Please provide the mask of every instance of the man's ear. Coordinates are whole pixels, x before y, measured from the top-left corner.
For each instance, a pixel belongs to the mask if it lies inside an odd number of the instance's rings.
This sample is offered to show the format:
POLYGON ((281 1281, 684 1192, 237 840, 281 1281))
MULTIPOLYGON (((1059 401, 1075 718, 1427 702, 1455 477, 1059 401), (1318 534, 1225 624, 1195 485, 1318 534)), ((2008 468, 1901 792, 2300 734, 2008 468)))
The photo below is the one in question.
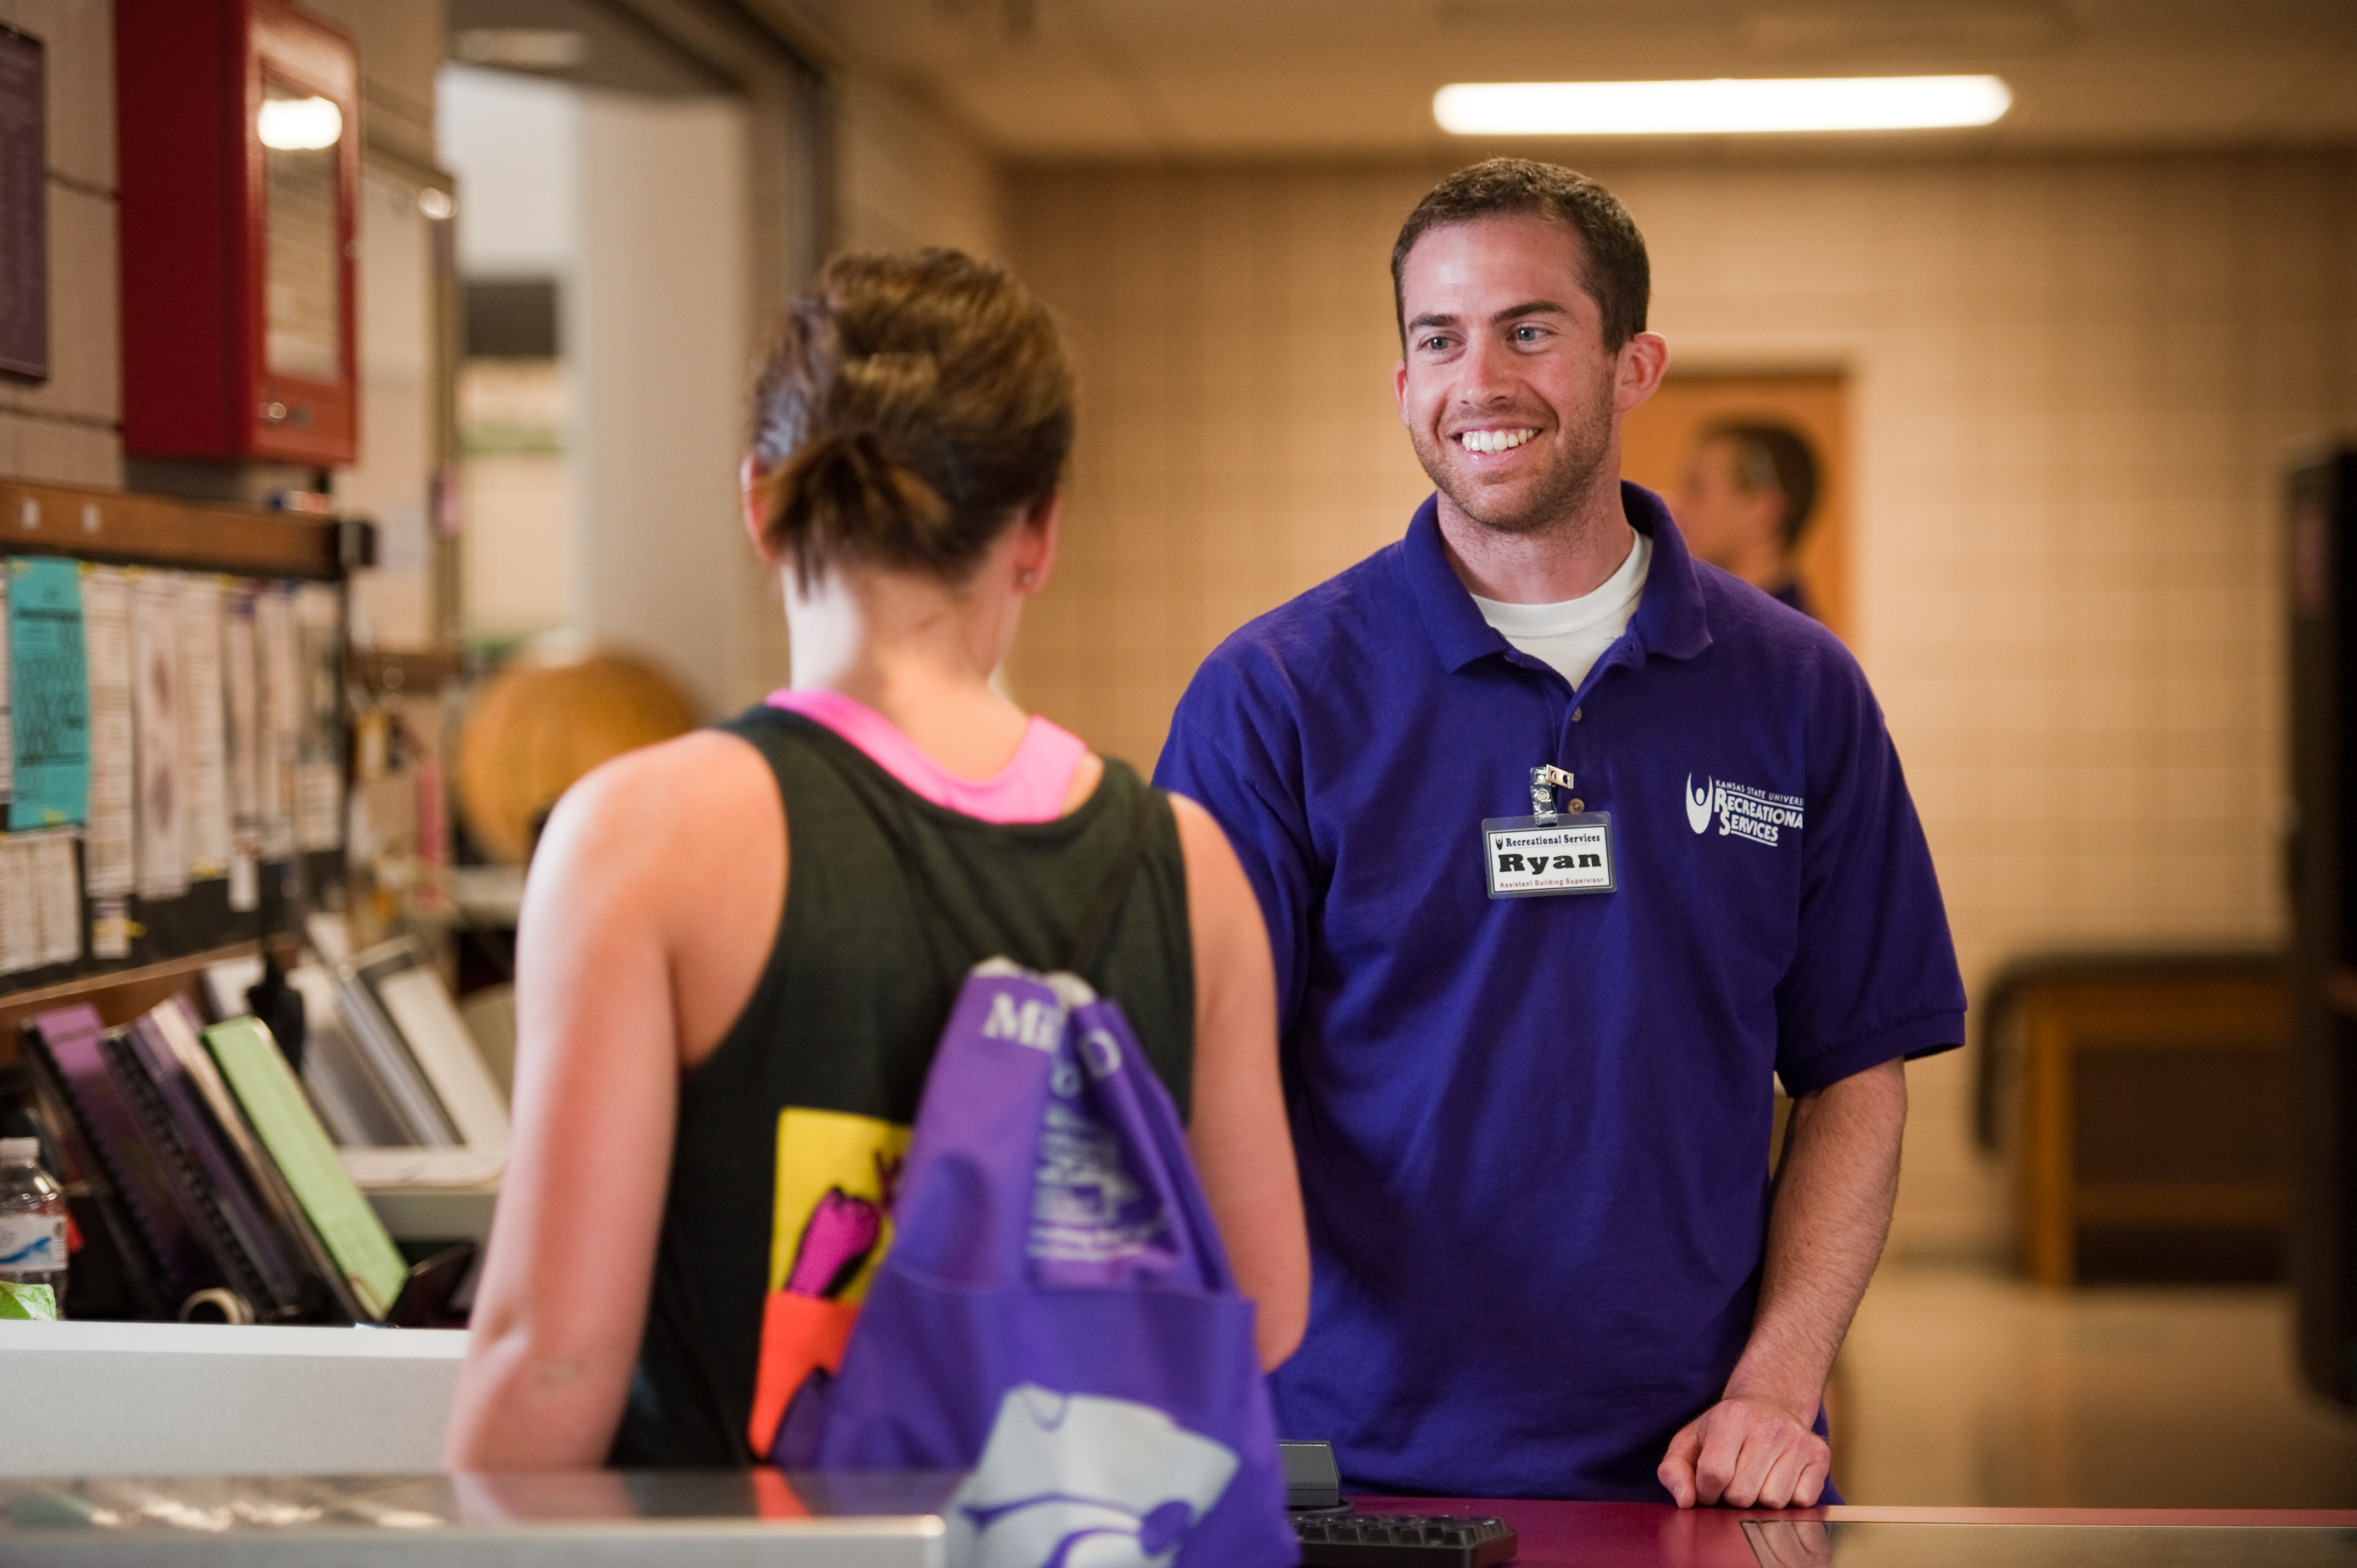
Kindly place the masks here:
POLYGON ((1634 334, 1620 350, 1617 359, 1614 406, 1617 413, 1624 414, 1649 399, 1658 390, 1669 361, 1669 346, 1661 335, 1648 331, 1634 334))

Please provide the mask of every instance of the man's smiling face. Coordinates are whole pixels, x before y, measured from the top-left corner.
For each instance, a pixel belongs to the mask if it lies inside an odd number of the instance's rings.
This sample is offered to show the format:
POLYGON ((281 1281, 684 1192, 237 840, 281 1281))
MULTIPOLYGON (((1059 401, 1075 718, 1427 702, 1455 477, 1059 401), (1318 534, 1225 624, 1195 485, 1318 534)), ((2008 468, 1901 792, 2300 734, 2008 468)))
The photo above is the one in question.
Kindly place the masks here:
POLYGON ((1475 523, 1500 532, 1530 535, 1569 518, 1598 483, 1617 484, 1616 408, 1622 359, 1602 342, 1600 313, 1582 277, 1582 240, 1566 224, 1534 216, 1498 215, 1433 228, 1415 242, 1400 274, 1406 347, 1394 376, 1400 413, 1422 465, 1448 505, 1475 523))

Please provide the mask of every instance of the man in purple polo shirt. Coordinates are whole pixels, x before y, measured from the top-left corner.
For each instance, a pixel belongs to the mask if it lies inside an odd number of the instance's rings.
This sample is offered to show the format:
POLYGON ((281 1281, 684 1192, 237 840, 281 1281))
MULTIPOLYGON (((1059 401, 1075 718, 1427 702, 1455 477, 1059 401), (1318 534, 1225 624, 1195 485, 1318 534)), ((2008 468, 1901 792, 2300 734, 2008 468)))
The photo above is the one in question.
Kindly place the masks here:
POLYGON ((1658 498, 1619 478, 1620 420, 1659 385, 1667 346, 1643 328, 1650 283, 1642 238, 1609 192, 1564 168, 1501 158, 1449 176, 1410 215, 1393 254, 1404 353, 1394 378, 1403 423, 1436 488, 1400 542, 1240 630, 1206 660, 1178 708, 1157 782, 1202 802, 1224 826, 1263 900, 1277 962, 1286 1079, 1316 1262, 1308 1337, 1273 1380, 1283 1429, 1334 1443, 1347 1482, 1395 1492, 1803 1506, 1831 1496, 1820 1399, 1830 1365, 1888 1232, 1905 1107, 1904 1060, 1961 1042, 1964 998, 1930 857, 1878 707, 1852 658, 1823 628, 1690 556, 1658 498), (1769 1179, 1772 1078, 1795 1097, 1780 1177, 1769 1179))

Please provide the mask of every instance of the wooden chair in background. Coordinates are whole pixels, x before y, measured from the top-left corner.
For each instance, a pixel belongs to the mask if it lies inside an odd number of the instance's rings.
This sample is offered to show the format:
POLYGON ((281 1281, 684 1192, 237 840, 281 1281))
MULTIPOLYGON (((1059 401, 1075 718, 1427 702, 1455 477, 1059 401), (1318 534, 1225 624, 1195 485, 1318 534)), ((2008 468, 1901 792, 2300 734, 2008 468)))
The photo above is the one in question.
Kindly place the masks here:
POLYGON ((2018 1247, 2023 1273, 2040 1283, 2068 1286, 2088 1276, 2169 1279, 2266 1277, 2279 1272, 2288 1205, 2285 1055, 2288 1015, 2281 960, 2273 954, 2057 955, 2013 964, 1991 988, 1982 1031, 1980 1123, 1984 1141, 1993 1146, 2008 1103, 2018 1165, 2018 1247))

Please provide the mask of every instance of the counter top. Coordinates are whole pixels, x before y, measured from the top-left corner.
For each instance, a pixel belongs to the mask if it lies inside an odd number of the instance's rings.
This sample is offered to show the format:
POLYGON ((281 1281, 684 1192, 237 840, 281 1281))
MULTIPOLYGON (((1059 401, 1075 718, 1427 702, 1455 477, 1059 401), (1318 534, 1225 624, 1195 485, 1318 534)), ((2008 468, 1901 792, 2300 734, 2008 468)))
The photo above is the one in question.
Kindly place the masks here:
MULTIPOLYGON (((750 1548, 767 1563, 939 1564, 944 1542, 941 1512, 960 1477, 949 1473, 793 1475, 757 1472, 587 1472, 551 1475, 110 1478, 0 1481, 0 1563, 32 1552, 44 1562, 301 1563, 566 1564, 662 1561, 670 1568, 748 1561, 750 1548)), ((1501 1516, 1520 1532, 1519 1568, 2357 1568, 2357 1510, 2041 1509, 1840 1507, 1794 1510, 1673 1509, 1663 1505, 1364 1497, 1353 1499, 1361 1511, 1501 1516)))
POLYGON ((2121 1541, 2130 1560, 2167 1560, 2166 1541, 2145 1533, 2191 1529, 2300 1532, 2292 1559, 2253 1552, 2240 1533, 2233 1541, 2205 1536, 2204 1562, 2301 1563, 2357 1568, 2357 1510, 2138 1509, 1926 1508, 1850 1505, 1802 1509, 1699 1509, 1682 1511, 1665 1505, 1592 1503, 1524 1499, 1450 1499, 1359 1497, 1350 1499, 1363 1511, 1493 1516, 1506 1520, 1521 1536, 1515 1568, 1762 1568, 1761 1547, 1778 1565, 1950 1561, 1957 1547, 1964 1559, 1994 1565, 2086 1562, 2087 1536, 2053 1537, 2048 1532, 2096 1527, 2141 1539, 2121 1541), (1970 1528, 1932 1543, 1918 1530, 1892 1531, 1885 1526, 1970 1528), (2036 1537, 1988 1534, 1996 1527, 2029 1528, 2036 1537))
POLYGON ((0 1321, 0 1352, 116 1353, 312 1358, 326 1357, 400 1359, 457 1360, 464 1357, 467 1337, 465 1330, 365 1328, 265 1325, 176 1324, 70 1320, 51 1322, 0 1321))
POLYGON ((591 1472, 511 1475, 178 1477, 0 1480, 0 1563, 89 1564, 99 1568, 636 1568, 651 1562, 672 1568, 738 1568, 754 1562, 780 1568, 943 1568, 944 1527, 939 1512, 961 1477, 939 1473, 788 1477, 762 1472, 591 1472))

